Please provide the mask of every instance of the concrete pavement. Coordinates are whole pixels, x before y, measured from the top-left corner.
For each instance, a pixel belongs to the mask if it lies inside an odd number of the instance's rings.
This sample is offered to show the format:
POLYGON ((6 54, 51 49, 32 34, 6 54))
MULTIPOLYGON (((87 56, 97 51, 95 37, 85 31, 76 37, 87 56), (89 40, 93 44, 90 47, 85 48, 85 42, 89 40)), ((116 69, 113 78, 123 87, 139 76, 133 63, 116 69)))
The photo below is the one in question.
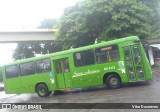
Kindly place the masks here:
POLYGON ((155 73, 159 74, 160 76, 160 67, 155 67, 157 68, 152 68, 152 72, 155 73))

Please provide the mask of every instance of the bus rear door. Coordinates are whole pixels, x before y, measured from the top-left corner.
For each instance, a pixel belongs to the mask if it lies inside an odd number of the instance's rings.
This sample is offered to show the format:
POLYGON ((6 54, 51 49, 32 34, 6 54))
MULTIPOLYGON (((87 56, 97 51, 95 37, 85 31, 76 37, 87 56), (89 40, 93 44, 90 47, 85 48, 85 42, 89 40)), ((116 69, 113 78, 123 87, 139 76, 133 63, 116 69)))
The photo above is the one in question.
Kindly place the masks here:
POLYGON ((144 80, 145 78, 143 70, 143 65, 141 53, 139 47, 139 45, 134 45, 132 46, 124 47, 124 53, 126 68, 129 80, 129 81, 133 81, 144 80))

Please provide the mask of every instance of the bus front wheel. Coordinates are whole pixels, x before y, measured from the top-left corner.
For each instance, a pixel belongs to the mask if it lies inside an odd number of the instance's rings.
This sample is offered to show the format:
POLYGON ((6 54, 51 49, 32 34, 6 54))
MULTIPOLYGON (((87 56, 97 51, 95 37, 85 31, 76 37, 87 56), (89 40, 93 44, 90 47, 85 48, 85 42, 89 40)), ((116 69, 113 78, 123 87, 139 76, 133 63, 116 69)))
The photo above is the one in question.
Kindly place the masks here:
POLYGON ((110 89, 115 89, 120 87, 121 85, 121 81, 119 77, 117 75, 113 74, 111 75, 109 75, 106 79, 106 86, 110 89))
POLYGON ((48 88, 45 84, 41 83, 42 84, 38 84, 36 87, 36 91, 38 95, 38 96, 42 97, 46 97, 50 95, 51 93, 51 91, 48 91, 48 88))

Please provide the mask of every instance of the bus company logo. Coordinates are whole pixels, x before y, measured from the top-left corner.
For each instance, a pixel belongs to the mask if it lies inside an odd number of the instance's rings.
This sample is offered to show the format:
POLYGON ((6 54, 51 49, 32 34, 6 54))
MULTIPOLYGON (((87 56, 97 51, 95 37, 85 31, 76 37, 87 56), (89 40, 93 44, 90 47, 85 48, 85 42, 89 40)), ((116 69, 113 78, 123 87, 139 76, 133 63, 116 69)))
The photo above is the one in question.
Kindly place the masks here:
POLYGON ((11 104, 2 104, 2 109, 12 109, 11 106, 12 108, 11 104))
POLYGON ((98 70, 89 70, 85 72, 79 72, 79 73, 75 71, 73 77, 81 76, 93 74, 98 73, 101 71, 97 69, 98 70))

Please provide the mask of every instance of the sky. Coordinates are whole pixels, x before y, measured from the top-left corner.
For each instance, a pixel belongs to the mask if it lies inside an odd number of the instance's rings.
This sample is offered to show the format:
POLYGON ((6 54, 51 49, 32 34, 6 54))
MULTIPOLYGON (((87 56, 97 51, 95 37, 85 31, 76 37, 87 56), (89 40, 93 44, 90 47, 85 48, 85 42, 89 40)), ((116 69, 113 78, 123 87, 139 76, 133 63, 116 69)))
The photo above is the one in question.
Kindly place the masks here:
POLYGON ((56 18, 60 17, 63 13, 63 10, 67 7, 74 5, 78 0, 0 0, 0 30, 19 29, 31 28, 36 27, 39 25, 40 21, 41 21, 46 18, 56 18))
MULTIPOLYGON (((71 6, 73 6, 77 1, 81 1, 79 0, 0 0, 0 31, 17 30, 30 29, 34 29, 39 26, 41 21, 47 18, 58 18, 62 15, 65 8, 71 6)), ((8 44, 0 44, 0 54, 1 52, 0 61, 0 65, 11 62, 13 60, 12 57, 13 51, 16 47, 16 44, 12 43, 13 44, 6 43, 8 44)))

